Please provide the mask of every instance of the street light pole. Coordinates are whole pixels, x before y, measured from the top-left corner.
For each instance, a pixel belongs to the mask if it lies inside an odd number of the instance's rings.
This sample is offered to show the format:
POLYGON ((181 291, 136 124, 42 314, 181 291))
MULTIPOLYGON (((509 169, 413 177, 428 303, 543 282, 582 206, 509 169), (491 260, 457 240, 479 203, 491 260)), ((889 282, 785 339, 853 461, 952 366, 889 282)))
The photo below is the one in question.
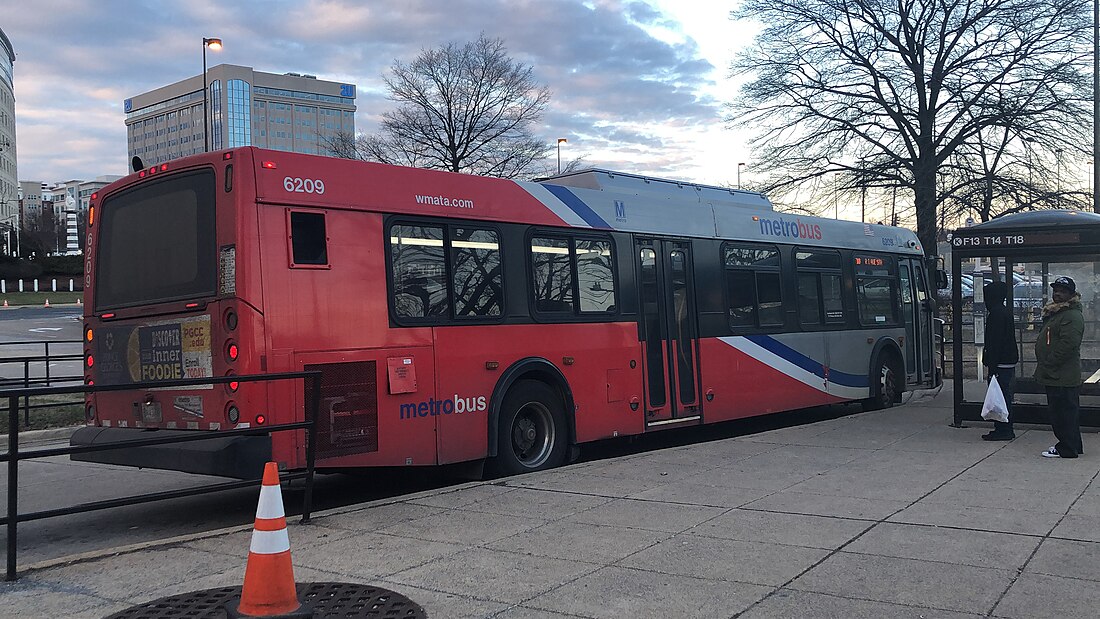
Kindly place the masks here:
POLYGON ((741 171, 742 167, 746 166, 746 163, 740 161, 737 165, 737 188, 740 189, 742 188, 741 179, 741 171))
MULTIPOLYGON (((15 248, 16 246, 15 256, 20 258, 20 244, 19 235, 21 226, 19 224, 18 214, 7 216, 3 221, 6 227, 5 234, 14 234, 15 238, 15 248), (14 220, 14 224, 10 223, 14 220)), ((11 245, 10 236, 8 236, 6 246, 9 255, 11 255, 11 245)), ((7 204, 8 201, 4 201, 3 204, 7 204)))
POLYGON ((1087 160, 1088 170, 1088 198, 1091 204, 1093 197, 1092 199, 1093 187, 1093 170, 1094 160, 1087 160))
POLYGON ((1033 164, 1032 160, 1033 152, 1031 145, 1036 142, 1033 138, 1024 137, 1022 142, 1025 142, 1027 164, 1028 170, 1028 210, 1034 210, 1034 203, 1033 170, 1033 164))
POLYGON ((203 105, 204 147, 204 152, 209 152, 209 126, 208 98, 207 67, 206 52, 207 46, 215 51, 219 51, 222 47, 222 42, 220 38, 209 38, 203 37, 203 105))
MULTIPOLYGON (((1093 5, 1093 126, 1094 130, 1093 143, 1093 161, 1100 161, 1100 0, 1094 0, 1093 5)), ((1093 166, 1093 188, 1100 188, 1100 166, 1093 166)), ((1095 191, 1092 198, 1094 212, 1100 213, 1100 202, 1096 201, 1095 191)))
POLYGON ((839 170, 834 173, 834 219, 838 219, 839 210, 838 193, 838 179, 840 174, 839 170))
POLYGON ((557 138, 557 174, 561 174, 561 143, 567 143, 567 138, 557 138))

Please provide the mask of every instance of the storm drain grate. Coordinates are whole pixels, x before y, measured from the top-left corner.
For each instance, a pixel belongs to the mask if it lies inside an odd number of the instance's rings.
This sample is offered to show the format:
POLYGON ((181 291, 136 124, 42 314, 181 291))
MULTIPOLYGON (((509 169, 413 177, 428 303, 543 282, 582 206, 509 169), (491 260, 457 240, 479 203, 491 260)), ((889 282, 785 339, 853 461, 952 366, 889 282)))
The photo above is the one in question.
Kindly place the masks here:
MULTIPOLYGON (((340 618, 354 619, 363 618, 427 618, 426 613, 421 607, 402 595, 382 588, 352 583, 320 582, 320 583, 297 583, 297 595, 304 608, 311 608, 313 619, 340 618)), ((110 615, 105 619, 224 619, 229 616, 225 608, 236 608, 241 594, 241 587, 228 587, 184 593, 155 600, 110 615)))

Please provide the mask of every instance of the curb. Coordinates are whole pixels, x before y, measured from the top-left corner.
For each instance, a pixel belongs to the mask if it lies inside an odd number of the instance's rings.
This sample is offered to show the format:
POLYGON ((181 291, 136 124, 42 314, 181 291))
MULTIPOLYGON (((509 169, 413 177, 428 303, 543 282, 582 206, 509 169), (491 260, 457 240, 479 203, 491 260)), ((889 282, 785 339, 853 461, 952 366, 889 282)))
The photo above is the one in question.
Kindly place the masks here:
MULTIPOLYGON (((31 446, 35 446, 63 440, 67 442, 73 433, 82 426, 73 426, 62 428, 55 428, 40 430, 23 431, 18 433, 20 447, 31 446)), ((6 435, 0 441, 6 442, 6 435)))

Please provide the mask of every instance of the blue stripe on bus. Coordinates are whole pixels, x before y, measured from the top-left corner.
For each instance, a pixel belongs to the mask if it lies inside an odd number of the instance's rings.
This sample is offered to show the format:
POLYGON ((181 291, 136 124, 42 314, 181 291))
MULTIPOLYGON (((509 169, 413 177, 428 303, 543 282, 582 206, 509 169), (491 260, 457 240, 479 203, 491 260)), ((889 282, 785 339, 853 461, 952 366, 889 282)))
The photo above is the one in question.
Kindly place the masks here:
POLYGON ((593 228, 598 228, 611 229, 612 227, 587 205, 569 190, 565 187, 553 185, 543 185, 547 189, 593 228))
MULTIPOLYGON (((789 362, 821 378, 825 378, 824 368, 822 364, 767 335, 750 335, 745 338, 789 362)), ((844 373, 830 367, 828 381, 847 387, 866 388, 870 385, 867 376, 844 373)))

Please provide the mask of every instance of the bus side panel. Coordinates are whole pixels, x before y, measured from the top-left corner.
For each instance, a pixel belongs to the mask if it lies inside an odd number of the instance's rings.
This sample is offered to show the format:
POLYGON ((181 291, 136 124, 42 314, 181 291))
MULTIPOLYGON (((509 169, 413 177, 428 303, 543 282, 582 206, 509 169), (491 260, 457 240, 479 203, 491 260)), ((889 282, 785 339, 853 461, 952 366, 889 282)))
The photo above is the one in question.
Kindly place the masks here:
POLYGON ((255 199, 256 181, 255 174, 256 168, 252 162, 253 152, 249 149, 242 149, 236 162, 231 162, 234 169, 232 180, 233 191, 229 195, 237 207, 232 211, 236 214, 236 232, 234 238, 225 242, 219 241, 219 252, 227 251, 229 243, 233 245, 234 267, 235 272, 234 293, 239 300, 255 308, 262 314, 264 310, 263 301, 263 287, 259 223, 257 219, 258 206, 255 199))
POLYGON ((788 359, 796 359, 805 366, 809 357, 801 358, 774 336, 754 335, 701 339, 700 343, 703 393, 713 389, 715 399, 705 405, 705 418, 708 423, 837 402, 845 400, 826 391, 825 380, 788 359), (783 351, 781 356, 774 350, 783 351))
MULTIPOLYGON (((885 329, 869 329, 858 331, 844 331, 830 333, 829 344, 833 367, 838 372, 842 372, 844 377, 852 376, 851 381, 862 388, 862 395, 853 397, 870 397, 869 376, 872 361, 871 354, 881 339, 888 338, 897 343, 905 336, 905 328, 889 328, 885 329)), ((901 384, 904 388, 904 379, 901 384)))
MULTIPOLYGON (((306 209, 281 205, 259 205, 259 234, 264 253, 262 257, 267 350, 289 351, 294 360, 291 365, 296 372, 309 365, 334 374, 347 374, 334 380, 354 385, 346 390, 356 395, 370 382, 376 394, 377 449, 370 445, 365 433, 345 432, 347 424, 360 425, 362 405, 333 400, 323 403, 321 413, 335 430, 336 443, 326 454, 318 447, 318 466, 381 466, 436 463, 434 428, 425 433, 412 429, 423 420, 415 418, 400 419, 401 406, 431 398, 434 381, 434 360, 431 353, 432 331, 431 327, 391 329, 388 320, 386 286, 380 275, 386 272, 380 215, 353 211, 306 209), (288 211, 297 210, 325 214, 327 265, 293 265, 288 211), (389 389, 388 357, 404 355, 415 349, 417 392, 392 394, 389 389), (362 364, 374 364, 369 372, 362 364), (355 442, 365 443, 352 450, 355 442)), ((304 394, 298 386, 295 411, 303 411, 304 394)), ((291 421, 279 415, 273 422, 291 421)))
POLYGON ((386 286, 383 278, 386 271, 381 219, 377 214, 336 210, 303 210, 325 213, 328 265, 292 265, 287 216, 288 206, 264 206, 261 210, 261 243, 263 247, 265 314, 268 326, 269 349, 288 348, 297 351, 356 349, 431 345, 431 328, 389 329, 386 286))
POLYGON ((502 372, 516 362, 527 357, 541 357, 553 363, 564 376, 575 400, 577 441, 584 442, 619 435, 641 433, 644 429, 644 411, 630 411, 629 403, 633 397, 642 398, 641 363, 631 370, 630 361, 638 361, 637 324, 615 323, 537 325, 490 325, 436 329, 437 350, 440 375, 436 399, 453 400, 454 412, 462 399, 463 414, 438 415, 440 463, 456 462, 485 457, 487 446, 487 406, 502 372), (497 370, 486 369, 487 361, 498 362, 497 370), (565 357, 573 358, 572 366, 565 363, 565 357), (472 406, 476 409, 472 415, 467 410, 472 406))
MULTIPOLYGON (((430 348, 397 349, 304 353, 297 354, 295 360, 298 371, 319 370, 323 372, 321 400, 317 423, 317 467, 339 467, 437 465, 434 424, 430 401, 435 374, 434 359, 430 348), (390 370, 390 360, 403 370, 400 376, 390 370)), ((299 389, 299 399, 305 394, 299 389)))

